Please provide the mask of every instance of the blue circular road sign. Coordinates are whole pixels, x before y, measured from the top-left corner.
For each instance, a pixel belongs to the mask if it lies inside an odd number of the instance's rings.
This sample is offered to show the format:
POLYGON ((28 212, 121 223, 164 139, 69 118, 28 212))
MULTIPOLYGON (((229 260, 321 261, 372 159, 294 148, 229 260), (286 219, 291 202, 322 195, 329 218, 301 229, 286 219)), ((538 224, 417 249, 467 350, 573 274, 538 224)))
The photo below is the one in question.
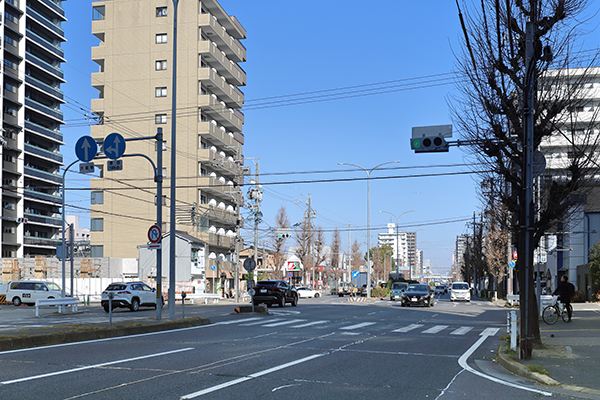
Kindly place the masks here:
POLYGON ((92 160, 96 156, 98 147, 96 141, 90 136, 84 136, 79 138, 76 144, 75 149, 76 155, 79 160, 83 162, 88 162, 92 160))
POLYGON ((124 140, 123 136, 117 133, 111 133, 104 139, 103 146, 103 150, 105 155, 109 158, 115 160, 119 158, 124 154, 126 145, 125 138, 124 140))
POLYGON ((352 277, 354 278, 358 278, 360 274, 359 271, 353 271, 352 273, 352 277))

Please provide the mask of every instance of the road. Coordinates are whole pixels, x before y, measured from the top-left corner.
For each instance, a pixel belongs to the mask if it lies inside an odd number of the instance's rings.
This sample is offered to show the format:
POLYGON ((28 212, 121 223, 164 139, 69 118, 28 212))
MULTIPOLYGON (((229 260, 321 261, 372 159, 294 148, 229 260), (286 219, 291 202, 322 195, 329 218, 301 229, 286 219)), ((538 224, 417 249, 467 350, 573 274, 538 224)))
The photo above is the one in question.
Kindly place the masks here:
MULTIPOLYGON (((505 334, 506 311, 476 299, 470 303, 451 303, 447 295, 441 295, 433 307, 401 307, 399 303, 386 300, 361 303, 351 303, 333 296, 302 300, 297 307, 271 308, 272 315, 230 315, 232 307, 214 306, 190 307, 186 314, 209 314, 213 324, 173 331, 14 351, 0 353, 0 393, 3 398, 84 399, 243 399, 272 398, 299 399, 394 399, 535 399, 545 397, 548 389, 508 373, 492 361, 501 335, 505 334)), ((138 314, 123 312, 119 316, 138 314)))

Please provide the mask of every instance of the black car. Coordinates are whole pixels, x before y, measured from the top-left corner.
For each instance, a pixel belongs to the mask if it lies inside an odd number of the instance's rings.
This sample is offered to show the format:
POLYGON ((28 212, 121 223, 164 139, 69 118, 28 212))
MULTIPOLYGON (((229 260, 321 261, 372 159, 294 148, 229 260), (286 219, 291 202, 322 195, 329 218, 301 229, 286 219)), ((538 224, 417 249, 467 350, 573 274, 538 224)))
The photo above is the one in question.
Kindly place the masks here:
POLYGON ((274 304, 278 304, 280 307, 284 307, 285 303, 289 303, 293 306, 297 305, 299 296, 295 288, 283 280, 263 280, 257 282, 257 285, 253 288, 255 293, 252 298, 253 303, 255 306, 263 302, 268 308, 274 304))
POLYGON ((425 284, 409 284, 405 291, 402 295, 401 300, 401 306, 420 305, 433 307, 435 298, 434 293, 429 285, 425 284))

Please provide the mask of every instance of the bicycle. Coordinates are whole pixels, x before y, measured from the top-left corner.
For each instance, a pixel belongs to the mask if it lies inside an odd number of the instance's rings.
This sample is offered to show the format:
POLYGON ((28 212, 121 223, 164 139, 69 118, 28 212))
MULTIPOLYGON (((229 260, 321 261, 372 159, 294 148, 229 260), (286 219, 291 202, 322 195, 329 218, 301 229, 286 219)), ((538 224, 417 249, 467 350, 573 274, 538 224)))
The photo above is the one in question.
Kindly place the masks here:
POLYGON ((568 322, 569 318, 567 310, 559 300, 558 302, 558 296, 553 296, 553 304, 547 306, 543 309, 542 314, 542 319, 546 324, 550 325, 554 324, 558 319, 560 315, 564 322, 568 322))

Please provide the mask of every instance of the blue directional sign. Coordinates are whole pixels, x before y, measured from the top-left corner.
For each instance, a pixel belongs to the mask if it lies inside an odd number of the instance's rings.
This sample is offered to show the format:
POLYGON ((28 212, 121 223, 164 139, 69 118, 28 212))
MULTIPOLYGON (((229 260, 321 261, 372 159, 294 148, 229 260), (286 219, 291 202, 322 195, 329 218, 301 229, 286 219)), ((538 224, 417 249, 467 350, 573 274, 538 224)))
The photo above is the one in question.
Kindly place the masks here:
POLYGON ((359 271, 353 271, 352 274, 352 278, 358 278, 360 274, 359 271))
POLYGON ((92 160, 96 156, 97 152, 97 144, 95 140, 90 136, 82 136, 76 143, 75 150, 77 158, 81 161, 86 163, 92 160))
POLYGON ((103 150, 105 155, 109 158, 115 160, 119 158, 123 155, 125 151, 126 143, 122 135, 115 133, 111 133, 104 139, 103 146, 103 150))

